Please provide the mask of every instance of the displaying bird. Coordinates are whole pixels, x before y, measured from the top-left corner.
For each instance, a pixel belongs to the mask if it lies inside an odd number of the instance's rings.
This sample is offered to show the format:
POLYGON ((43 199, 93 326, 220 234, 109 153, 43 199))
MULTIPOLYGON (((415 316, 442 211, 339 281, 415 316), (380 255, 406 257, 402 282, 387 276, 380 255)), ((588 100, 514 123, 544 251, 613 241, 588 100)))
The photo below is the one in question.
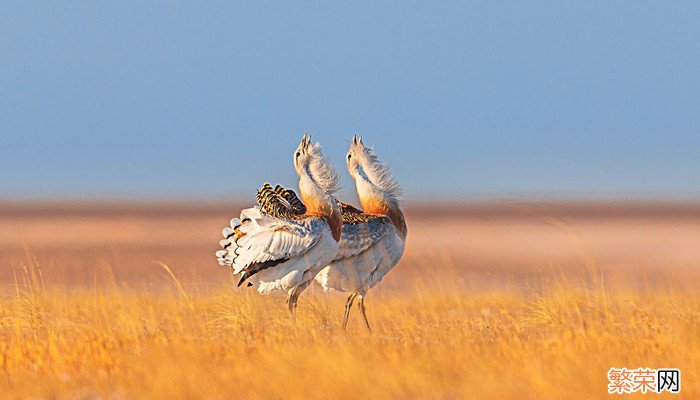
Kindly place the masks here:
POLYGON ((310 136, 304 135, 294 154, 294 165, 299 178, 300 201, 293 192, 280 187, 274 189, 267 183, 258 191, 258 206, 242 210, 239 218, 233 218, 222 231, 224 239, 219 242, 223 249, 216 252, 219 264, 233 268, 233 275, 240 274, 239 286, 245 282, 257 289, 261 295, 277 291, 288 292, 287 304, 290 312, 294 314, 299 296, 308 285, 312 283, 316 274, 337 256, 342 226, 341 209, 333 196, 339 188, 340 180, 336 171, 324 156, 318 143, 312 144, 310 136))
POLYGON ((375 152, 363 144, 362 138, 355 135, 346 157, 348 171, 354 179, 359 200, 364 212, 346 204, 341 204, 343 223, 339 252, 332 262, 318 273, 315 278, 326 290, 337 290, 351 293, 346 302, 342 327, 346 328, 351 308, 355 299, 359 297, 359 307, 367 329, 371 328, 367 318, 364 300, 368 290, 374 287, 398 262, 404 251, 407 234, 407 226, 400 205, 400 187, 391 174, 389 168, 380 162, 375 152))

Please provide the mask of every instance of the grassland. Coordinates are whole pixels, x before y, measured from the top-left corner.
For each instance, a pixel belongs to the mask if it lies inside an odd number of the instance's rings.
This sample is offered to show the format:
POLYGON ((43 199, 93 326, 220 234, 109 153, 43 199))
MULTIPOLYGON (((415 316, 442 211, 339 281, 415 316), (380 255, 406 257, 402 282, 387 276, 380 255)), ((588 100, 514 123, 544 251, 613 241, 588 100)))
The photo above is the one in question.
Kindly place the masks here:
MULTIPOLYGON (((368 297, 368 313, 374 329, 370 335, 353 313, 347 333, 339 329, 344 296, 313 289, 302 295, 295 323, 288 317, 281 297, 261 297, 249 290, 235 288, 230 278, 213 260, 218 228, 232 211, 218 208, 113 208, 22 206, 0 206, 0 398, 361 398, 607 398, 607 371, 611 367, 678 367, 683 373, 681 398, 700 398, 700 272, 700 217, 695 209, 612 207, 572 207, 513 204, 460 210, 457 219, 417 209, 408 215, 412 238, 402 263, 368 297)), ((674 396, 649 394, 640 397, 662 398, 674 396)))

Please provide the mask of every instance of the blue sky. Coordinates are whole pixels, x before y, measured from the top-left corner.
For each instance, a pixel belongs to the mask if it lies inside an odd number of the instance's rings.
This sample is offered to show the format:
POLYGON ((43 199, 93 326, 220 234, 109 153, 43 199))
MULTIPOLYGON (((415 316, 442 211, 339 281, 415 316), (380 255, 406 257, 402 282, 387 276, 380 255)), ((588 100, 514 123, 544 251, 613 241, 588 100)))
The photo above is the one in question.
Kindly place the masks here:
POLYGON ((219 199, 252 195, 262 181, 295 184, 291 155, 303 132, 312 131, 342 172, 348 193, 353 186, 343 166, 344 154, 353 132, 361 133, 393 168, 408 197, 469 198, 569 197, 580 198, 700 198, 700 2, 595 1, 577 2, 248 2, 17 2, 4 2, 0 9, 0 198, 176 198, 219 199))

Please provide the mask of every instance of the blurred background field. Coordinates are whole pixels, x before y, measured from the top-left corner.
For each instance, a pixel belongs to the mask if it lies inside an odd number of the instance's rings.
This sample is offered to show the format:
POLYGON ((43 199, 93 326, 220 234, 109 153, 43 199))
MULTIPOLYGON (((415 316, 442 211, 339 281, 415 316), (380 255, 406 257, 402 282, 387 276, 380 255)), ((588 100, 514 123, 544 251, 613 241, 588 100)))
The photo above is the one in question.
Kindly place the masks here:
MULTIPOLYGON (((637 287, 673 280, 675 284, 692 284, 690 279, 677 279, 694 273, 700 263, 700 206, 690 203, 559 203, 502 201, 464 204, 409 204, 406 211, 410 230, 407 249, 400 265, 382 285, 382 291, 401 289, 418 281, 458 283, 471 291, 511 285, 536 284, 543 274, 557 271, 573 279, 583 278, 582 271, 595 266, 604 275, 622 277, 624 282, 637 287)), ((121 289, 159 288, 168 282, 154 261, 165 261, 184 283, 202 291, 232 282, 225 270, 217 265, 213 252, 217 250, 220 230, 246 204, 156 203, 6 203, 0 205, 0 277, 3 282, 12 282, 14 273, 31 259, 41 267, 51 284, 90 287, 107 279, 121 289)))
POLYGON ((353 312, 347 334, 339 328, 345 296, 312 288, 301 297, 296 325, 287 316, 282 297, 261 297, 248 288, 236 288, 227 270, 217 265, 214 256, 220 229, 241 205, 185 203, 3 203, 0 207, 0 365, 2 398, 220 398, 261 396, 275 398, 470 398, 605 398, 609 367, 679 367, 682 371, 683 399, 699 396, 700 332, 700 207, 689 203, 557 203, 504 201, 462 204, 408 204, 409 240, 403 260, 368 297, 368 315, 375 331, 369 335, 353 312))

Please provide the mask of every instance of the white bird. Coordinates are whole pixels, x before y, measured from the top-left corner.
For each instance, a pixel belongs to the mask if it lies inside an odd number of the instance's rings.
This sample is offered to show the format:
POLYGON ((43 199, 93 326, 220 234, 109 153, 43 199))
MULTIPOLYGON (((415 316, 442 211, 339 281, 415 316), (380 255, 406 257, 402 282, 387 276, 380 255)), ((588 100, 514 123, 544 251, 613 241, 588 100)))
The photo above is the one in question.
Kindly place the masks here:
POLYGON ((346 302, 343 324, 343 330, 347 325, 348 318, 354 299, 359 296, 359 307, 368 331, 370 327, 366 314, 364 300, 368 290, 374 287, 398 262, 404 251, 408 229, 400 205, 400 187, 391 174, 389 168, 380 162, 375 152, 364 145, 361 137, 354 136, 346 159, 348 170, 355 182, 358 196, 364 212, 342 203, 343 223, 339 252, 335 259, 314 278, 327 290, 337 290, 351 293, 346 302))
MULTIPOLYGON (((229 226, 222 230, 224 239, 219 242, 223 249, 215 253, 221 265, 232 267, 234 275, 240 274, 239 286, 246 281, 249 286, 255 286, 261 295, 277 291, 286 291, 288 295, 287 303, 290 313, 294 313, 299 295, 312 282, 316 274, 338 254, 342 223, 341 211, 333 195, 339 188, 340 179, 336 171, 323 155, 319 144, 311 144, 311 137, 304 136, 294 154, 294 164, 299 177, 299 186, 304 205, 303 213, 280 194, 279 201, 287 209, 278 215, 270 215, 265 208, 256 207, 242 210, 239 218, 232 219, 229 226)), ((272 189, 267 183, 258 194, 259 203, 272 189)))

